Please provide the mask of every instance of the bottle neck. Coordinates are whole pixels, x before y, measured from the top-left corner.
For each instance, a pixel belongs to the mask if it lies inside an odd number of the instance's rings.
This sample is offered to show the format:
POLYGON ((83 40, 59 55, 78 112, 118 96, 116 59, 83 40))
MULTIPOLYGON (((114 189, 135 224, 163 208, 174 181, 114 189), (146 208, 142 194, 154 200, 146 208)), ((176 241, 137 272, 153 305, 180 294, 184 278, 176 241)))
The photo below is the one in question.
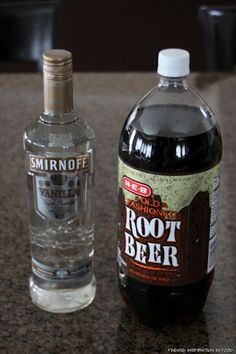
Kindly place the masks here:
POLYGON ((188 89, 188 84, 187 80, 188 76, 178 77, 174 78, 170 77, 166 77, 158 75, 159 80, 159 84, 157 84, 161 87, 164 87, 172 89, 188 89))
POLYGON ((61 79, 56 80, 48 77, 44 76, 44 114, 52 117, 55 116, 59 117, 73 112, 73 90, 72 77, 61 80, 61 79))

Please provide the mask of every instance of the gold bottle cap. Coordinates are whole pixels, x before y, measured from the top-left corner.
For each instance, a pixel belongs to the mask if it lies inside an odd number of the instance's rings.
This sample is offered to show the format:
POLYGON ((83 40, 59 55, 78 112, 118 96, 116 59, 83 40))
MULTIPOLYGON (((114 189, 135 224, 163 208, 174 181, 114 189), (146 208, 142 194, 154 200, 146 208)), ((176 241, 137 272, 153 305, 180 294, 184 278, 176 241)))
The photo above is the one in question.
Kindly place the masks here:
POLYGON ((43 68, 44 76, 49 79, 54 80, 64 80, 69 79, 72 75, 72 54, 68 51, 60 49, 54 49, 46 51, 43 55, 43 68))

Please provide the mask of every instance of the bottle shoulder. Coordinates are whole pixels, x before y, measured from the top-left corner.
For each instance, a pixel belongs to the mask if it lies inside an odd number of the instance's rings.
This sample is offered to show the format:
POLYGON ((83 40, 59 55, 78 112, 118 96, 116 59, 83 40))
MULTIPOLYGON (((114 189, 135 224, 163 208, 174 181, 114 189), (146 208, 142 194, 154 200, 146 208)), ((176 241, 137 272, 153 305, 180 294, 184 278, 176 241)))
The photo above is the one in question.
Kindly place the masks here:
POLYGON ((48 123, 39 118, 37 121, 28 125, 25 130, 23 139, 24 145, 25 150, 31 146, 39 147, 44 148, 55 148, 72 149, 79 145, 82 145, 93 140, 95 136, 94 132, 86 122, 82 119, 78 118, 68 123, 62 124, 48 123))
POLYGON ((172 134, 173 136, 180 135, 193 135, 207 131, 216 125, 215 117, 211 109, 201 96, 188 85, 167 86, 161 85, 157 85, 140 99, 134 106, 127 118, 124 125, 125 128, 130 125, 143 132, 149 135, 162 135, 166 136, 172 134))
POLYGON ((192 173, 210 168, 216 164, 221 160, 222 150, 222 143, 220 131, 213 114, 208 105, 196 94, 192 92, 189 88, 181 92, 174 89, 165 93, 165 88, 156 87, 152 90, 139 101, 128 116, 125 122, 121 133, 119 151, 120 156, 124 161, 136 168, 157 173, 192 173))
POLYGON ((209 106, 202 96, 189 84, 187 80, 174 81, 172 84, 170 79, 167 84, 163 84, 160 80, 157 85, 152 88, 146 93, 137 101, 137 105, 161 104, 174 104, 178 103, 183 105, 198 106, 203 106, 206 110, 210 110, 209 106))

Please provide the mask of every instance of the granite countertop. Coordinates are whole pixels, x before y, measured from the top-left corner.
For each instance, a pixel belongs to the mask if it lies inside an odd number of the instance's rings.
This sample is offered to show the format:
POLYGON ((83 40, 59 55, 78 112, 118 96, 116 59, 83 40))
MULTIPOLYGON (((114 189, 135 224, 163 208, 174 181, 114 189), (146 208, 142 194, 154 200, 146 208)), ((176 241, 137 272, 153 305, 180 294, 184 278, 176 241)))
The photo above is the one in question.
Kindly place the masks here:
POLYGON ((132 106, 142 94, 155 85, 156 81, 155 74, 138 73, 102 74, 75 74, 74 81, 75 110, 95 129, 97 154, 96 167, 96 240, 95 270, 97 279, 97 295, 95 300, 87 309, 71 314, 51 314, 43 311, 33 305, 29 297, 28 282, 30 271, 30 257, 27 226, 26 191, 22 145, 22 136, 25 126, 36 119, 42 108, 43 93, 41 74, 22 74, 0 75, 0 135, 1 143, 0 164, 1 168, 0 179, 0 260, 1 264, 0 285, 1 320, 0 325, 0 353, 20 354, 57 353, 84 353, 88 354, 99 353, 171 353, 172 348, 222 348, 235 349, 235 294, 236 256, 235 247, 236 217, 233 211, 236 203, 236 168, 235 164, 236 138, 236 98, 236 75, 196 74, 191 76, 192 85, 200 92, 213 109, 220 124, 224 142, 223 180, 219 212, 217 262, 215 277, 204 311, 196 321, 188 325, 161 325, 153 329, 141 325, 126 308, 119 294, 116 277, 116 172, 118 136, 125 118, 132 106))

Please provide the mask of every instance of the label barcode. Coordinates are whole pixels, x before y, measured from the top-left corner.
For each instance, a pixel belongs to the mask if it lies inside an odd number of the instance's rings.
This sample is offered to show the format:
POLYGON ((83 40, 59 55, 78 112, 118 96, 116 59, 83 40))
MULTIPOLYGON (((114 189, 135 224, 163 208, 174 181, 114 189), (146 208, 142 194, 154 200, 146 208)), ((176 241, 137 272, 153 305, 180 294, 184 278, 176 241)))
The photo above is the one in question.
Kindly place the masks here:
POLYGON ((210 227, 209 240, 208 261, 207 271, 208 273, 214 268, 215 264, 215 253, 216 249, 217 229, 217 215, 218 203, 220 187, 220 173, 219 173, 213 177, 213 182, 212 189, 213 187, 212 195, 211 214, 210 227))
POLYGON ((216 234, 214 238, 210 240, 209 245, 208 262, 208 273, 214 268, 215 264, 215 259, 216 243, 216 234))

